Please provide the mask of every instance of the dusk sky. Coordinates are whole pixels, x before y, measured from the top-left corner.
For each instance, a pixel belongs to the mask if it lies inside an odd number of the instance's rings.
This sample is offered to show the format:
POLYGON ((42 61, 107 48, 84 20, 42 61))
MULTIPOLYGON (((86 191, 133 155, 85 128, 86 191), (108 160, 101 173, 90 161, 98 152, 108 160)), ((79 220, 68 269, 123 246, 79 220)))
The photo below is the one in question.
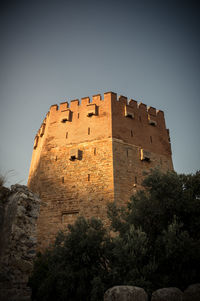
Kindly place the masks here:
POLYGON ((34 139, 35 135, 51 105, 57 103, 87 96, 112 91, 164 111, 167 126, 170 130, 174 168, 179 173, 195 173, 200 167, 200 12, 198 5, 193 1, 93 1, 70 1, 66 0, 44 1, 19 1, 6 1, 1 5, 0 16, 1 29, 0 72, 0 173, 7 176, 7 185, 18 183, 26 185, 31 159, 34 139))

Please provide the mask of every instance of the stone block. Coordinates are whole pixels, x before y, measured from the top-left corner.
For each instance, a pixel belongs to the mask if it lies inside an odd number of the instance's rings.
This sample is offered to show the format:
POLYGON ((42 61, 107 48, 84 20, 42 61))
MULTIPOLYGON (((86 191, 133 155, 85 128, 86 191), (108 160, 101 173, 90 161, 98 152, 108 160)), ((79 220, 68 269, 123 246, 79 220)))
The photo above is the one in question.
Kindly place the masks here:
POLYGON ((171 287, 167 288, 163 288, 159 289, 154 292, 153 292, 152 296, 151 301, 182 301, 183 299, 183 294, 181 290, 175 287, 171 287))
POLYGON ((147 293, 145 292, 143 288, 138 287, 134 286, 114 286, 106 291, 104 295, 104 301, 147 301, 148 299, 147 293))
POLYGON ((196 284, 190 285, 184 292, 183 297, 183 301, 200 301, 200 283, 198 283, 196 284))

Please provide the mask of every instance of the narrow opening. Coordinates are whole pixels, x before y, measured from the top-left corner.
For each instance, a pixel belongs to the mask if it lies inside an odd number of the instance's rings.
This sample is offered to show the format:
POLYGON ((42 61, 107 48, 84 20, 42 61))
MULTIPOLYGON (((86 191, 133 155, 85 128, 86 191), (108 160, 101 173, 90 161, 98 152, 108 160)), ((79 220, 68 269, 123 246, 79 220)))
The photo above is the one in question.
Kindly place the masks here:
POLYGON ((153 142, 152 137, 151 135, 150 137, 150 142, 152 143, 153 142))
POLYGON ((70 158, 71 161, 75 161, 76 158, 73 154, 70 158))
POLYGON ((88 181, 90 181, 90 174, 88 174, 88 181))
POLYGON ((139 120, 141 123, 142 119, 141 121, 141 116, 139 116, 139 120))
POLYGON ((38 144, 39 137, 37 136, 36 136, 34 144, 34 149, 36 149, 38 144))
POLYGON ((57 155, 55 158, 55 161, 57 161, 57 155))
POLYGON ((137 176, 135 176, 135 184, 137 184, 137 176))
POLYGON ((156 122, 153 120, 149 120, 149 124, 153 126, 156 126, 156 122))
POLYGON ((79 114, 78 112, 77 117, 79 120, 79 114))
POLYGON ((94 155, 96 155, 96 148, 94 148, 94 155))
POLYGON ((126 117, 129 118, 133 119, 133 115, 128 113, 127 113, 126 117))
POLYGON ((133 137, 133 131, 131 129, 131 137, 133 137))
POLYGON ((64 177, 62 177, 62 183, 64 183, 64 177))
POLYGON ((88 135, 90 135, 90 128, 88 128, 88 135))
POLYGON ((61 122, 63 123, 66 123, 67 121, 67 119, 65 118, 64 119, 63 118, 61 122))
POLYGON ((66 132, 66 140, 68 137, 68 132, 66 132))

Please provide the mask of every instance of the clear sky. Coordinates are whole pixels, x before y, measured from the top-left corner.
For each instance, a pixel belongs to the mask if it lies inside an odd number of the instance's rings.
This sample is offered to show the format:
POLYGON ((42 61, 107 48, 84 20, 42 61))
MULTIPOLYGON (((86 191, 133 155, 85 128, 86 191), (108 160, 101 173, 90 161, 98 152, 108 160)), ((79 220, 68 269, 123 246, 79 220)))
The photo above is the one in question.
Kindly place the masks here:
POLYGON ((193 1, 128 1, 124 0, 106 1, 70 1, 66 0, 44 1, 10 1, 1 2, 0 17, 1 44, 0 52, 0 172, 7 175, 7 185, 18 183, 26 185, 32 153, 34 137, 44 117, 52 104, 92 95, 109 91, 135 99, 165 112, 166 124, 170 130, 174 167, 178 173, 192 173, 200 168, 200 17, 199 6, 193 1))

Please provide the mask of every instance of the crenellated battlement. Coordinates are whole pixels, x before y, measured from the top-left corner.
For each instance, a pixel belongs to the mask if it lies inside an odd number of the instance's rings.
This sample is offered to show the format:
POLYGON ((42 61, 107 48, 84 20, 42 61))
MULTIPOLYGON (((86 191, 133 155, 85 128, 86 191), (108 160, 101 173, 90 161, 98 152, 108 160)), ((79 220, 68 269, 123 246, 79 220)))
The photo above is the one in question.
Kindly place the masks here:
POLYGON ((137 101, 133 99, 129 99, 125 96, 117 96, 117 94, 113 92, 106 92, 103 97, 99 94, 93 95, 91 99, 88 97, 83 97, 79 102, 79 99, 75 99, 70 101, 61 102, 60 105, 55 104, 51 106, 36 135, 34 145, 35 150, 42 139, 50 123, 59 133, 63 132, 63 136, 67 136, 68 140, 61 143, 78 143, 76 142, 98 139, 108 137, 118 138, 129 142, 130 138, 127 133, 131 132, 131 136, 135 138, 131 139, 131 143, 142 144, 140 140, 145 138, 136 138, 137 135, 133 135, 133 133, 141 132, 141 126, 145 128, 145 135, 155 135, 155 128, 166 131, 164 115, 163 111, 162 111, 137 101), (110 125, 114 123, 114 127, 110 125))
POLYGON ((101 112, 98 109, 99 107, 108 106, 109 102, 112 106, 112 109, 115 109, 115 107, 120 107, 121 113, 122 115, 126 110, 132 111, 132 115, 133 119, 139 119, 143 117, 143 121, 149 122, 151 125, 155 125, 165 127, 164 114, 162 110, 158 110, 153 107, 149 106, 149 107, 145 104, 132 99, 128 99, 127 97, 121 95, 117 97, 117 94, 113 92, 106 92, 103 97, 99 94, 93 95, 91 99, 89 97, 85 97, 81 98, 81 102, 79 99, 75 99, 68 102, 67 101, 60 103, 60 105, 55 104, 50 107, 49 114, 54 115, 54 119, 56 112, 58 117, 60 113, 67 112, 72 115, 71 118, 66 118, 72 122, 76 113, 78 114, 87 110, 89 105, 95 104, 97 109, 98 114, 93 114, 98 116, 101 112))
POLYGON ((104 93, 104 98, 102 98, 101 94, 99 94, 93 95, 91 100, 89 96, 81 98, 81 102, 79 99, 75 99, 70 101, 61 102, 60 105, 56 104, 52 105, 50 108, 50 112, 53 111, 62 111, 68 109, 72 110, 76 110, 86 106, 89 104, 94 104, 98 105, 101 103, 110 99, 112 99, 113 103, 120 103, 124 105, 127 105, 135 109, 139 110, 143 110, 147 112, 149 114, 156 116, 162 112, 163 114, 163 111, 159 110, 157 110, 153 107, 149 106, 148 108, 147 105, 132 99, 129 99, 125 96, 121 95, 117 96, 117 93, 111 92, 108 92, 104 93))

